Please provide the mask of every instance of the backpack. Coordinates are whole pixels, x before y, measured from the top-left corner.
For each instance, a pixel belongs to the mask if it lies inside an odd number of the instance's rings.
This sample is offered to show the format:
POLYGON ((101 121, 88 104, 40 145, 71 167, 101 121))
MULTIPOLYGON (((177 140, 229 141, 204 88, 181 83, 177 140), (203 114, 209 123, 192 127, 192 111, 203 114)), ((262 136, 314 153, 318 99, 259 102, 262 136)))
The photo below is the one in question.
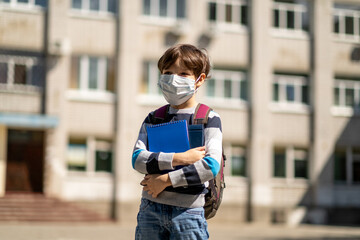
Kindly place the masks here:
MULTIPOLYGON (((225 187, 224 175, 224 171, 226 156, 224 155, 224 151, 222 151, 222 157, 219 172, 216 177, 210 180, 207 188, 207 192, 205 196, 205 202, 204 206, 205 214, 205 218, 209 219, 215 216, 218 209, 221 203, 222 199, 223 191, 225 187)), ((212 109, 206 105, 202 104, 198 104, 195 111, 194 116, 192 120, 192 125, 203 125, 207 124, 209 114, 212 109)), ((165 105, 156 110, 155 111, 153 116, 152 123, 159 124, 163 122, 167 118, 168 112, 170 105, 165 105)))

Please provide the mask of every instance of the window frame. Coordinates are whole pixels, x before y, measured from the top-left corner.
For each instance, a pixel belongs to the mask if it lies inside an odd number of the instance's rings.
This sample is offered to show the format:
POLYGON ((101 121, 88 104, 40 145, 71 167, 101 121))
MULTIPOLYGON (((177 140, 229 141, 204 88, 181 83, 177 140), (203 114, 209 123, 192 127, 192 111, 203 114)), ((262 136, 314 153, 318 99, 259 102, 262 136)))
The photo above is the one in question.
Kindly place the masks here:
POLYGON ((333 102, 332 111, 333 115, 347 116, 358 115, 360 114, 360 80, 354 80, 348 79, 336 78, 334 79, 333 96, 333 102), (349 107, 346 103, 346 90, 348 89, 353 89, 354 95, 354 105, 349 107), (336 92, 338 88, 338 98, 336 92), (337 105, 337 101, 338 99, 338 103, 337 105))
POLYGON ((247 153, 247 148, 245 145, 234 143, 228 143, 224 145, 224 150, 226 154, 227 161, 226 166, 224 169, 224 174, 228 177, 230 177, 234 179, 247 179, 248 175, 248 171, 247 167, 248 162, 247 153), (234 152, 235 154, 237 150, 241 154, 237 155, 244 160, 245 169, 244 175, 234 175, 232 165, 233 167, 233 161, 234 152))
POLYGON ((305 113, 309 112, 310 104, 311 100, 310 89, 310 81, 308 76, 299 75, 279 74, 277 73, 273 75, 272 88, 272 95, 271 104, 272 110, 276 111, 280 111, 305 113), (294 100, 288 100, 287 89, 288 86, 292 86, 294 90, 294 100), (306 87, 307 91, 306 95, 307 99, 306 103, 303 102, 304 96, 303 88, 306 87), (275 87, 276 83, 278 86, 278 99, 275 99, 275 87))
MULTIPOLYGON (((304 14, 307 14, 307 18, 309 18, 308 10, 308 6, 298 3, 293 3, 279 2, 273 1, 272 10, 272 32, 277 35, 294 38, 303 38, 309 36, 309 31, 304 29, 303 23, 304 19, 304 14), (287 12, 293 12, 294 18, 294 28, 288 28, 288 19, 287 12), (279 11, 279 26, 275 26, 275 11, 279 11)), ((305 27, 309 28, 309 24, 305 27)))
POLYGON ((334 7, 333 10, 333 31, 334 37, 338 40, 343 40, 348 41, 359 42, 360 40, 360 10, 342 8, 340 7, 334 7), (350 34, 346 33, 346 17, 352 17, 353 19, 353 34, 350 34), (339 20, 338 27, 339 32, 335 32, 336 24, 336 18, 340 19, 339 20))
POLYGON ((210 101, 219 102, 224 104, 232 102, 237 103, 243 103, 243 104, 248 102, 248 81, 246 72, 238 70, 230 70, 224 69, 216 68, 211 71, 210 75, 211 77, 207 80, 208 82, 204 84, 206 89, 205 92, 205 97, 210 101), (231 97, 226 97, 225 90, 225 82, 229 80, 231 81, 231 97), (208 95, 209 88, 209 81, 214 81, 214 96, 208 95), (246 89, 245 94, 246 94, 245 99, 241 99, 242 89, 242 83, 245 84, 246 89))
POLYGON ((20 0, 9 0, 9 2, 0 2, 0 7, 11 8, 22 10, 41 10, 47 8, 47 2, 46 0, 46 5, 44 6, 37 4, 36 5, 36 0, 28 0, 28 3, 23 3, 18 1, 20 0))
POLYGON ((81 55, 72 55, 72 61, 77 61, 77 64, 73 63, 71 67, 76 67, 76 69, 71 69, 73 75, 69 78, 69 85, 71 86, 72 81, 77 81, 77 87, 69 87, 67 91, 67 95, 68 99, 73 100, 87 101, 106 102, 113 103, 115 100, 115 92, 108 90, 108 84, 110 84, 110 74, 109 69, 112 59, 105 56, 81 55), (96 83, 98 88, 94 89, 89 87, 90 81, 89 77, 90 65, 90 61, 91 57, 97 59, 97 64, 98 68, 96 83), (76 76, 72 76, 75 74, 76 72, 76 76))
POLYGON ((249 18, 248 9, 248 5, 246 0, 207 0, 207 20, 210 24, 210 28, 215 28, 220 30, 231 31, 246 31, 248 26, 249 18), (211 18, 210 14, 210 5, 215 3, 215 20, 209 19, 211 18), (228 5, 231 6, 231 21, 226 21, 227 15, 227 10, 226 8, 228 5), (246 21, 244 24, 242 21, 243 18, 242 13, 242 7, 245 7, 246 11, 246 21))
MULTIPOLYGON (((344 147, 338 146, 334 148, 334 155, 336 157, 336 152, 341 152, 345 153, 345 163, 343 163, 345 168, 345 179, 341 180, 336 179, 336 172, 335 174, 336 168, 335 169, 336 164, 336 160, 335 157, 334 157, 334 179, 333 177, 334 184, 339 185, 357 186, 360 185, 360 181, 355 182, 354 179, 354 162, 359 163, 360 161, 360 147, 348 146, 344 147), (354 155, 355 149, 357 153, 355 159, 354 155)), ((356 176, 359 177, 360 179, 360 176, 356 176)))
POLYGON ((78 14, 84 15, 88 15, 97 16, 95 15, 102 16, 112 16, 116 14, 117 10, 118 9, 114 9, 114 11, 111 11, 108 9, 109 5, 109 1, 112 1, 110 0, 99 0, 99 10, 92 10, 90 4, 91 6, 90 1, 92 0, 80 0, 81 2, 81 7, 79 8, 74 8, 73 0, 72 0, 70 8, 73 13, 78 14))
POLYGON ((187 4, 188 6, 187 0, 182 0, 184 4, 184 12, 180 14, 184 16, 182 17, 178 17, 178 2, 176 2, 180 0, 165 0, 167 4, 167 7, 165 16, 161 16, 161 7, 160 3, 162 0, 142 0, 142 10, 141 14, 144 23, 149 23, 163 25, 169 25, 180 24, 180 26, 182 22, 186 21, 187 17, 187 4), (144 1, 148 1, 149 3, 149 14, 146 13, 145 5, 144 1))
POLYGON ((310 159, 309 152, 306 148, 291 146, 283 147, 279 146, 275 146, 273 149, 272 162, 272 178, 277 181, 279 180, 288 182, 290 183, 296 181, 301 181, 308 182, 310 179, 310 159), (275 176, 275 153, 278 151, 284 151, 285 157, 284 167, 285 171, 285 176, 281 177, 282 176, 275 176), (305 172, 306 177, 296 177, 296 166, 295 162, 298 160, 305 161, 306 163, 306 174, 305 172))
POLYGON ((6 83, 0 83, 0 85, 9 89, 18 89, 18 90, 22 89, 28 91, 40 92, 44 85, 37 85, 33 80, 33 69, 40 64, 40 59, 37 57, 20 56, 8 55, 0 55, 0 63, 5 64, 7 68, 7 73, 3 74, 6 76, 6 83), (15 83, 15 76, 16 72, 15 69, 16 65, 22 65, 26 67, 26 80, 25 84, 15 83))
POLYGON ((92 136, 84 137, 75 137, 71 136, 68 140, 66 154, 66 169, 68 173, 92 174, 102 174, 111 175, 113 172, 113 164, 114 160, 113 155, 113 142, 110 140, 105 140, 96 138, 92 136), (69 166, 68 156, 69 152, 69 148, 72 145, 83 145, 85 149, 85 165, 83 170, 70 169, 69 166), (97 158, 96 160, 96 155, 98 151, 106 151, 112 153, 111 164, 111 172, 107 171, 98 171, 96 168, 97 158), (76 142, 81 142, 81 144, 77 144, 76 142))

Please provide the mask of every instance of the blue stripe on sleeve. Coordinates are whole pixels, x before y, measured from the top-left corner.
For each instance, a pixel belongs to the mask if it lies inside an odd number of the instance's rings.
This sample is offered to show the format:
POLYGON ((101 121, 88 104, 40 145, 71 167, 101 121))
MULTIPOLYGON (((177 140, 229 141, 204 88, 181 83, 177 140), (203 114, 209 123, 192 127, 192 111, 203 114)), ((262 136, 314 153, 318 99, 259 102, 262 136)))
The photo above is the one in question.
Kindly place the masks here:
POLYGON ((137 159, 139 154, 141 154, 139 153, 145 150, 143 149, 139 149, 133 152, 132 161, 132 165, 135 170, 135 165, 136 159, 137 159))
POLYGON ((205 157, 204 159, 210 168, 211 172, 212 171, 214 178, 217 175, 220 169, 220 165, 219 164, 214 158, 210 157, 205 157))

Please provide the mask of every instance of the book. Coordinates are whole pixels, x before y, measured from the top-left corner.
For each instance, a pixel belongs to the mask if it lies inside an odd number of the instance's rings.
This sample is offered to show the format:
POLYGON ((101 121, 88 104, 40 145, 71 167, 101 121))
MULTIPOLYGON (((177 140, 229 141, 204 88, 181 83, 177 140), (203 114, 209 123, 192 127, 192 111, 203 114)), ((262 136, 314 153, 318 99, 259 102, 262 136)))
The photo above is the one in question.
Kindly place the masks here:
POLYGON ((165 123, 153 125, 146 126, 148 138, 148 150, 152 152, 161 152, 170 153, 174 152, 176 153, 180 152, 184 152, 190 149, 188 128, 186 120, 179 120, 181 121, 176 121, 165 123))
POLYGON ((195 124, 197 125, 192 125, 188 126, 189 138, 190 148, 194 148, 204 146, 204 125, 202 124, 195 124))

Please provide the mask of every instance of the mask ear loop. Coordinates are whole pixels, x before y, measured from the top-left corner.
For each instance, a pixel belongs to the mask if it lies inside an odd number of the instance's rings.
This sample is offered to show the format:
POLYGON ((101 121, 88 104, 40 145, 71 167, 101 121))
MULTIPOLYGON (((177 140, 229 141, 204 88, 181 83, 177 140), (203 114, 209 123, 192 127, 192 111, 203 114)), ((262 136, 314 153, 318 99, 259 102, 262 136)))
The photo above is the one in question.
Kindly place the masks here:
MULTIPOLYGON (((195 85, 201 78, 202 73, 201 75, 200 73, 200 75, 195 82, 194 85, 195 87, 195 85)), ((194 93, 196 93, 198 91, 199 87, 197 88, 196 88, 194 93)))

